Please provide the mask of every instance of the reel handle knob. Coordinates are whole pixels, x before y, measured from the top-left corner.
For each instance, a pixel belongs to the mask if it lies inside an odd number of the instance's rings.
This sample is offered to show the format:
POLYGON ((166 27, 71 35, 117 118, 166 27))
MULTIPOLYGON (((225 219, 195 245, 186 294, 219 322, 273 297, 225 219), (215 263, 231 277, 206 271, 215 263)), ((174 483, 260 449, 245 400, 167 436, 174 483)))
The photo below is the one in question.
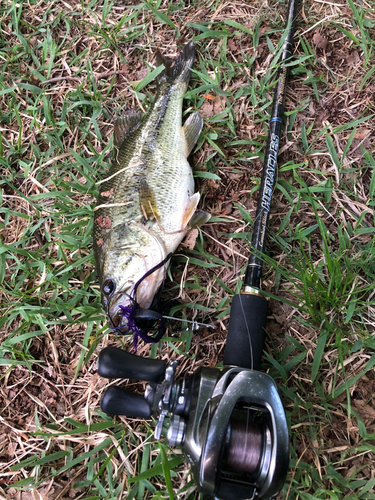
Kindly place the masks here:
POLYGON ((132 417, 148 419, 151 415, 151 409, 149 405, 142 395, 137 394, 115 386, 110 386, 105 392, 101 401, 101 407, 102 411, 111 416, 119 415, 123 415, 128 417, 132 417))
POLYGON ((160 360, 145 358, 132 354, 121 349, 109 346, 105 348, 100 352, 97 363, 98 374, 104 378, 128 378, 157 383, 161 383, 164 379, 166 367, 164 361, 160 360))
POLYGON ((244 368, 257 370, 261 370, 261 361, 263 350, 268 303, 266 299, 260 295, 245 293, 241 293, 233 297, 231 308, 226 345, 224 355, 224 365, 232 365, 244 368))

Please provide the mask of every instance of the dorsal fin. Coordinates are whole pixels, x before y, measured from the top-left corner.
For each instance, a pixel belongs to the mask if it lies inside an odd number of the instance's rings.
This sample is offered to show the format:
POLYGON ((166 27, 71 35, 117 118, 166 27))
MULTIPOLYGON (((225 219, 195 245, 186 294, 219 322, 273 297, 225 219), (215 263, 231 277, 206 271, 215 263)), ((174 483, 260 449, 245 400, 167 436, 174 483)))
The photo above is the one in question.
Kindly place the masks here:
POLYGON ((141 123, 143 113, 134 109, 131 109, 124 112, 124 114, 116 119, 114 127, 114 142, 115 146, 119 148, 124 141, 128 135, 137 129, 141 123))

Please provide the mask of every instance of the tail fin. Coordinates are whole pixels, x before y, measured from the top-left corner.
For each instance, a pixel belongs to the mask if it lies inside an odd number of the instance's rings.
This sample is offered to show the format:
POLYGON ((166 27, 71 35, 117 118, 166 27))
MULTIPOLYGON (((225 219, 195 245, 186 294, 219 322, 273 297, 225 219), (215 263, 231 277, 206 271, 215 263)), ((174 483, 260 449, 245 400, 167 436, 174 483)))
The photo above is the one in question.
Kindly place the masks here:
POLYGON ((190 78, 190 69, 193 65, 195 54, 195 47, 193 42, 190 42, 185 45, 183 50, 177 58, 173 59, 167 56, 162 55, 158 50, 156 54, 156 62, 159 67, 162 63, 165 67, 165 68, 156 79, 158 85, 164 82, 168 82, 170 83, 177 82, 188 83, 190 78))

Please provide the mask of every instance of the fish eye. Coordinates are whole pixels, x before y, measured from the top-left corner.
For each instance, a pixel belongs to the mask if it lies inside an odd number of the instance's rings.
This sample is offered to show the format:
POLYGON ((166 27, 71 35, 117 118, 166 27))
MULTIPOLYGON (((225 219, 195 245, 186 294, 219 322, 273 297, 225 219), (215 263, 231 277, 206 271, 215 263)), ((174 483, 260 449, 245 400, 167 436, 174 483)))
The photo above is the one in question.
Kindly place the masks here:
POLYGON ((112 295, 115 290, 116 286, 114 280, 109 278, 104 281, 102 289, 103 289, 103 293, 110 296, 111 295, 112 295))

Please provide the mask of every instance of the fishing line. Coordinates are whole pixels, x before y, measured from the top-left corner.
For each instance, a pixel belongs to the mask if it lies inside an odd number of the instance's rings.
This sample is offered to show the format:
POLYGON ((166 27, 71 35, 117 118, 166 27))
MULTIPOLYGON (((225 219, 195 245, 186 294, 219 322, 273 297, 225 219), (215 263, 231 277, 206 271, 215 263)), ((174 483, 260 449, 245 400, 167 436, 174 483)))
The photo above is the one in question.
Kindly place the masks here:
POLYGON ((213 326, 215 325, 198 322, 194 320, 181 319, 164 315, 162 317, 166 319, 183 322, 189 323, 193 325, 192 329, 194 330, 198 329, 199 326, 204 326, 211 329, 215 329, 217 327, 213 326))
POLYGON ((161 268, 164 265, 171 259, 172 255, 172 253, 169 253, 164 260, 151 269, 135 284, 132 292, 134 296, 135 296, 137 289, 141 282, 157 270, 161 268))

